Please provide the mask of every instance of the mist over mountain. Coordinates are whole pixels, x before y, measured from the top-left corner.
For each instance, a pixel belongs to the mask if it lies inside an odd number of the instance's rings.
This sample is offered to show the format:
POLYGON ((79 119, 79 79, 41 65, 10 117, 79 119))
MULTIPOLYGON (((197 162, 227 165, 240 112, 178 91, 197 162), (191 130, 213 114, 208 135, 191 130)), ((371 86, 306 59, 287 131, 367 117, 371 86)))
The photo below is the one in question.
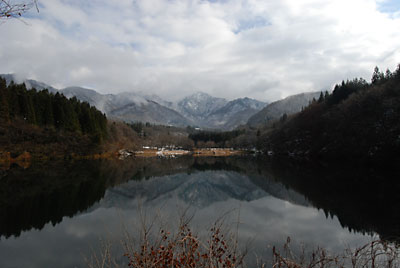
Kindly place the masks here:
POLYGON ((126 105, 111 111, 107 114, 111 118, 118 119, 127 122, 146 122, 154 124, 165 125, 177 126, 184 127, 189 125, 193 125, 193 122, 184 117, 176 111, 161 105, 154 101, 148 100, 143 103, 138 103, 132 102, 126 105))
POLYGON ((177 103, 177 110, 183 115, 188 118, 189 118, 195 122, 198 122, 202 126, 204 125, 209 115, 226 105, 228 101, 226 99, 213 97, 205 93, 201 92, 197 92, 193 94, 184 98, 177 103))
POLYGON ((252 99, 245 97, 247 98, 242 98, 236 99, 227 103, 227 104, 210 114, 206 120, 206 125, 211 126, 215 128, 220 128, 226 130, 231 130, 237 127, 237 126, 246 124, 248 120, 251 116, 255 114, 265 107, 267 103, 252 99))
POLYGON ((230 101, 223 98, 217 98, 202 92, 198 92, 186 97, 176 104, 176 108, 181 114, 190 119, 199 127, 227 130, 231 130, 246 123, 249 118, 267 105, 266 103, 245 97, 246 98, 240 98, 230 101))
POLYGON ((69 87, 58 91, 68 98, 76 97, 78 99, 82 101, 88 102, 90 105, 94 106, 98 109, 104 113, 108 114, 108 112, 119 107, 114 102, 115 96, 110 94, 108 95, 103 95, 99 93, 94 90, 80 87, 69 87))
POLYGON ((148 122, 154 124, 170 125, 183 127, 189 125, 193 125, 194 123, 183 116, 176 111, 159 103, 163 103, 171 107, 173 104, 163 100, 157 95, 142 95, 139 93, 125 92, 114 95, 115 94, 108 94, 104 95, 99 93, 94 90, 77 87, 70 87, 65 89, 60 90, 65 96, 70 98, 74 96, 80 100, 85 101, 103 111, 109 118, 116 119, 130 123, 137 122, 148 122))
POLYGON ((284 113, 289 114, 296 113, 309 104, 309 101, 319 96, 320 92, 304 93, 288 97, 282 100, 274 102, 268 105, 267 103, 245 97, 229 101, 223 98, 214 97, 202 92, 197 92, 176 102, 165 100, 154 94, 148 94, 141 92, 127 92, 116 94, 102 94, 93 89, 89 89, 81 87, 69 87, 62 89, 57 89, 49 85, 38 81, 26 79, 19 79, 13 74, 0 75, 5 78, 8 84, 12 81, 20 83, 24 83, 29 87, 41 90, 46 88, 53 93, 59 92, 69 98, 75 97, 80 100, 87 102, 101 111, 106 114, 109 118, 124 121, 130 123, 139 121, 151 123, 184 127, 189 125, 208 129, 231 130, 239 126, 247 123, 251 126, 255 126, 267 123, 272 120, 279 119, 284 113))
POLYGON ((6 82, 8 86, 11 82, 18 83, 25 83, 27 89, 36 88, 34 89, 41 90, 46 89, 50 92, 55 93, 58 91, 57 89, 45 83, 30 79, 22 79, 18 78, 15 74, 0 74, 0 77, 4 78, 6 81, 6 82))

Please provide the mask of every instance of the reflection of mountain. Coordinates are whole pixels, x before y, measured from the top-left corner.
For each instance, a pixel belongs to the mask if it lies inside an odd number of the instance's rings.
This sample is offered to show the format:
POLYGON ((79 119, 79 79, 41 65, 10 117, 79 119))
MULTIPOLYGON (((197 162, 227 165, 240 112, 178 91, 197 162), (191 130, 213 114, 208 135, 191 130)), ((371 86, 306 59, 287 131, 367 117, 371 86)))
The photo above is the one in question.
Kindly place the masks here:
MULTIPOLYGON (((131 181, 108 190, 104 198, 98 205, 108 207, 123 207, 138 204, 134 200, 139 198, 146 203, 160 203, 177 198, 188 204, 198 207, 206 207, 216 202, 232 199, 247 201, 255 200, 268 195, 300 205, 309 206, 305 197, 284 186, 279 182, 264 177, 260 175, 251 175, 239 170, 235 166, 235 161, 226 164, 224 158, 214 158, 202 163, 197 160, 188 167, 194 173, 180 173, 166 176, 154 177, 144 181, 131 181)), ((247 162, 247 164, 251 164, 250 160, 245 158, 237 160, 247 162)))
POLYGON ((247 176, 239 173, 228 171, 204 171, 202 172, 195 172, 191 174, 183 173, 167 176, 152 178, 146 181, 130 181, 107 191, 105 196, 100 205, 105 206, 110 206, 123 207, 128 204, 137 204, 128 201, 136 198, 140 198, 147 203, 156 203, 160 204, 166 202, 170 199, 178 198, 182 200, 186 203, 198 207, 206 207, 213 203, 226 200, 231 198, 235 199, 248 201, 260 198, 266 195, 264 191, 252 183, 247 176))
POLYGON ((99 207, 108 207, 131 208, 137 205, 137 197, 149 205, 178 200, 199 208, 207 207, 214 203, 231 199, 247 201, 252 201, 268 195, 303 206, 313 205, 324 210, 327 215, 335 215, 344 227, 363 232, 377 232, 384 240, 396 236, 393 240, 400 241, 400 215, 399 211, 400 197, 400 185, 397 179, 398 173, 384 174, 372 170, 348 169, 341 167, 322 168, 314 166, 290 164, 287 159, 276 162, 249 157, 205 158, 182 157, 175 159, 144 158, 121 161, 93 161, 58 163, 47 165, 34 165, 26 170, 16 167, 0 173, 0 236, 18 236, 22 231, 34 228, 41 229, 47 223, 57 224, 66 216, 71 217, 83 211, 92 211, 99 207))
POLYGON ((178 198, 186 203, 199 207, 206 207, 213 203, 229 199, 244 200, 248 201, 260 198, 268 194, 297 204, 308 205, 304 197, 276 182, 263 178, 260 174, 248 175, 245 171, 257 169, 252 161, 246 158, 241 159, 203 158, 182 157, 175 159, 146 158, 123 161, 92 161, 51 163, 47 165, 35 165, 25 170, 15 167, 0 174, 0 236, 18 236, 22 231, 34 228, 41 229, 48 223, 56 224, 62 221, 64 216, 71 217, 92 207, 90 211, 100 206, 113 206, 122 207, 131 205, 137 205, 136 198, 140 197, 149 203, 154 202, 166 201, 172 198, 178 198), (106 194, 104 198, 99 204, 93 205, 106 194), (106 191, 109 186, 120 185, 106 191))

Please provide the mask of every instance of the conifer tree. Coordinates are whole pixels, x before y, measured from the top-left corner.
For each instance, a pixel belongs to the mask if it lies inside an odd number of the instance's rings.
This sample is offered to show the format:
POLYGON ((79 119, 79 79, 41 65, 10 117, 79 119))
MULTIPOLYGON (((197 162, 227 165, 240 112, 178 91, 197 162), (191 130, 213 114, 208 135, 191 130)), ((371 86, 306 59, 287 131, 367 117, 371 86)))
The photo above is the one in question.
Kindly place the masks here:
POLYGON ((4 79, 0 78, 0 120, 1 120, 5 122, 9 122, 9 111, 8 96, 8 92, 6 84, 6 82, 4 79))
POLYGON ((322 92, 322 90, 318 99, 318 103, 322 103, 324 100, 324 96, 322 92))

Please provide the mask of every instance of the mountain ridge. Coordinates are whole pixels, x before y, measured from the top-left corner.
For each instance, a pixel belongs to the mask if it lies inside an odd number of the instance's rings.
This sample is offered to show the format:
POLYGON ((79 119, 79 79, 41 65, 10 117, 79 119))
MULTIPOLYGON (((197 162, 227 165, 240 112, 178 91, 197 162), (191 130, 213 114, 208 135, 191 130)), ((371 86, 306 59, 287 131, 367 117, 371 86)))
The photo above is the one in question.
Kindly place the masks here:
MULTIPOLYGON (((105 114, 110 118, 124 121, 128 123, 138 122, 179 126, 195 126, 207 129, 232 130, 241 125, 247 124, 253 126, 261 123, 253 124, 252 122, 257 120, 257 114, 261 114, 263 109, 272 109, 277 106, 277 103, 285 103, 286 99, 294 98, 293 96, 268 104, 264 102, 253 99, 247 97, 239 98, 229 101, 227 99, 214 97, 204 92, 196 92, 175 102, 168 101, 154 94, 146 94, 142 92, 124 92, 116 94, 102 94, 93 89, 76 86, 67 87, 62 89, 57 89, 44 83, 30 79, 17 79, 15 75, 11 74, 2 74, 0 76, 5 77, 8 82, 14 81, 19 82, 23 82, 30 86, 41 90, 47 88, 53 93, 59 92, 69 98, 75 97, 81 101, 85 101, 94 106, 105 114)), ((313 97, 318 97, 319 92, 307 99, 295 107, 287 107, 272 119, 277 119, 284 113, 292 113, 300 111, 302 106, 307 106, 309 101, 313 97)), ((305 95, 309 93, 302 93, 294 96, 305 95)), ((287 105, 291 106, 290 101, 287 105)))
POLYGON ((309 105, 310 102, 314 99, 318 99, 322 91, 318 91, 314 92, 308 92, 292 95, 280 100, 271 103, 260 111, 250 116, 246 124, 251 127, 257 127, 262 125, 266 125, 271 123, 278 119, 285 114, 288 115, 294 114, 301 111, 301 109, 309 105))

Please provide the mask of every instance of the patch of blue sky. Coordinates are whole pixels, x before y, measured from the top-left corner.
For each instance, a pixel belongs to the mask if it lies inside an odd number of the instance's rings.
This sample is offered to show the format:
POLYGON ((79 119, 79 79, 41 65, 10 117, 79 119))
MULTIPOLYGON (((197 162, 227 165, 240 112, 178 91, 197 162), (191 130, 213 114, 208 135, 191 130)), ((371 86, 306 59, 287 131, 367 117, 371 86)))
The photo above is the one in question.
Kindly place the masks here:
POLYGON ((23 15, 23 18, 32 19, 36 19, 41 18, 40 10, 43 9, 43 4, 42 6, 39 2, 37 8, 34 6, 23 15))
POLYGON ((77 33, 80 25, 76 23, 72 24, 68 26, 60 20, 51 16, 49 16, 45 13, 40 13, 40 5, 39 7, 39 11, 38 13, 36 9, 32 9, 27 12, 27 13, 23 15, 22 20, 25 19, 35 19, 44 21, 51 24, 58 31, 64 35, 71 36, 77 33))
POLYGON ((143 46, 138 43, 133 43, 117 42, 113 42, 109 40, 103 40, 107 43, 113 47, 119 48, 127 50, 140 51, 142 50, 143 46))
POLYGON ((258 16, 254 17, 239 21, 239 24, 235 32, 237 34, 244 31, 252 29, 259 28, 271 25, 271 23, 266 19, 262 17, 258 16))
POLYGON ((386 0, 379 3, 378 4, 378 9, 380 12, 387 13, 395 14, 396 13, 400 13, 400 0, 386 0))
POLYGON ((51 19, 51 25, 60 33, 65 37, 71 38, 75 40, 86 40, 87 38, 87 33, 84 33, 81 24, 77 23, 78 22, 69 24, 71 25, 66 25, 63 21, 55 19, 51 19))

